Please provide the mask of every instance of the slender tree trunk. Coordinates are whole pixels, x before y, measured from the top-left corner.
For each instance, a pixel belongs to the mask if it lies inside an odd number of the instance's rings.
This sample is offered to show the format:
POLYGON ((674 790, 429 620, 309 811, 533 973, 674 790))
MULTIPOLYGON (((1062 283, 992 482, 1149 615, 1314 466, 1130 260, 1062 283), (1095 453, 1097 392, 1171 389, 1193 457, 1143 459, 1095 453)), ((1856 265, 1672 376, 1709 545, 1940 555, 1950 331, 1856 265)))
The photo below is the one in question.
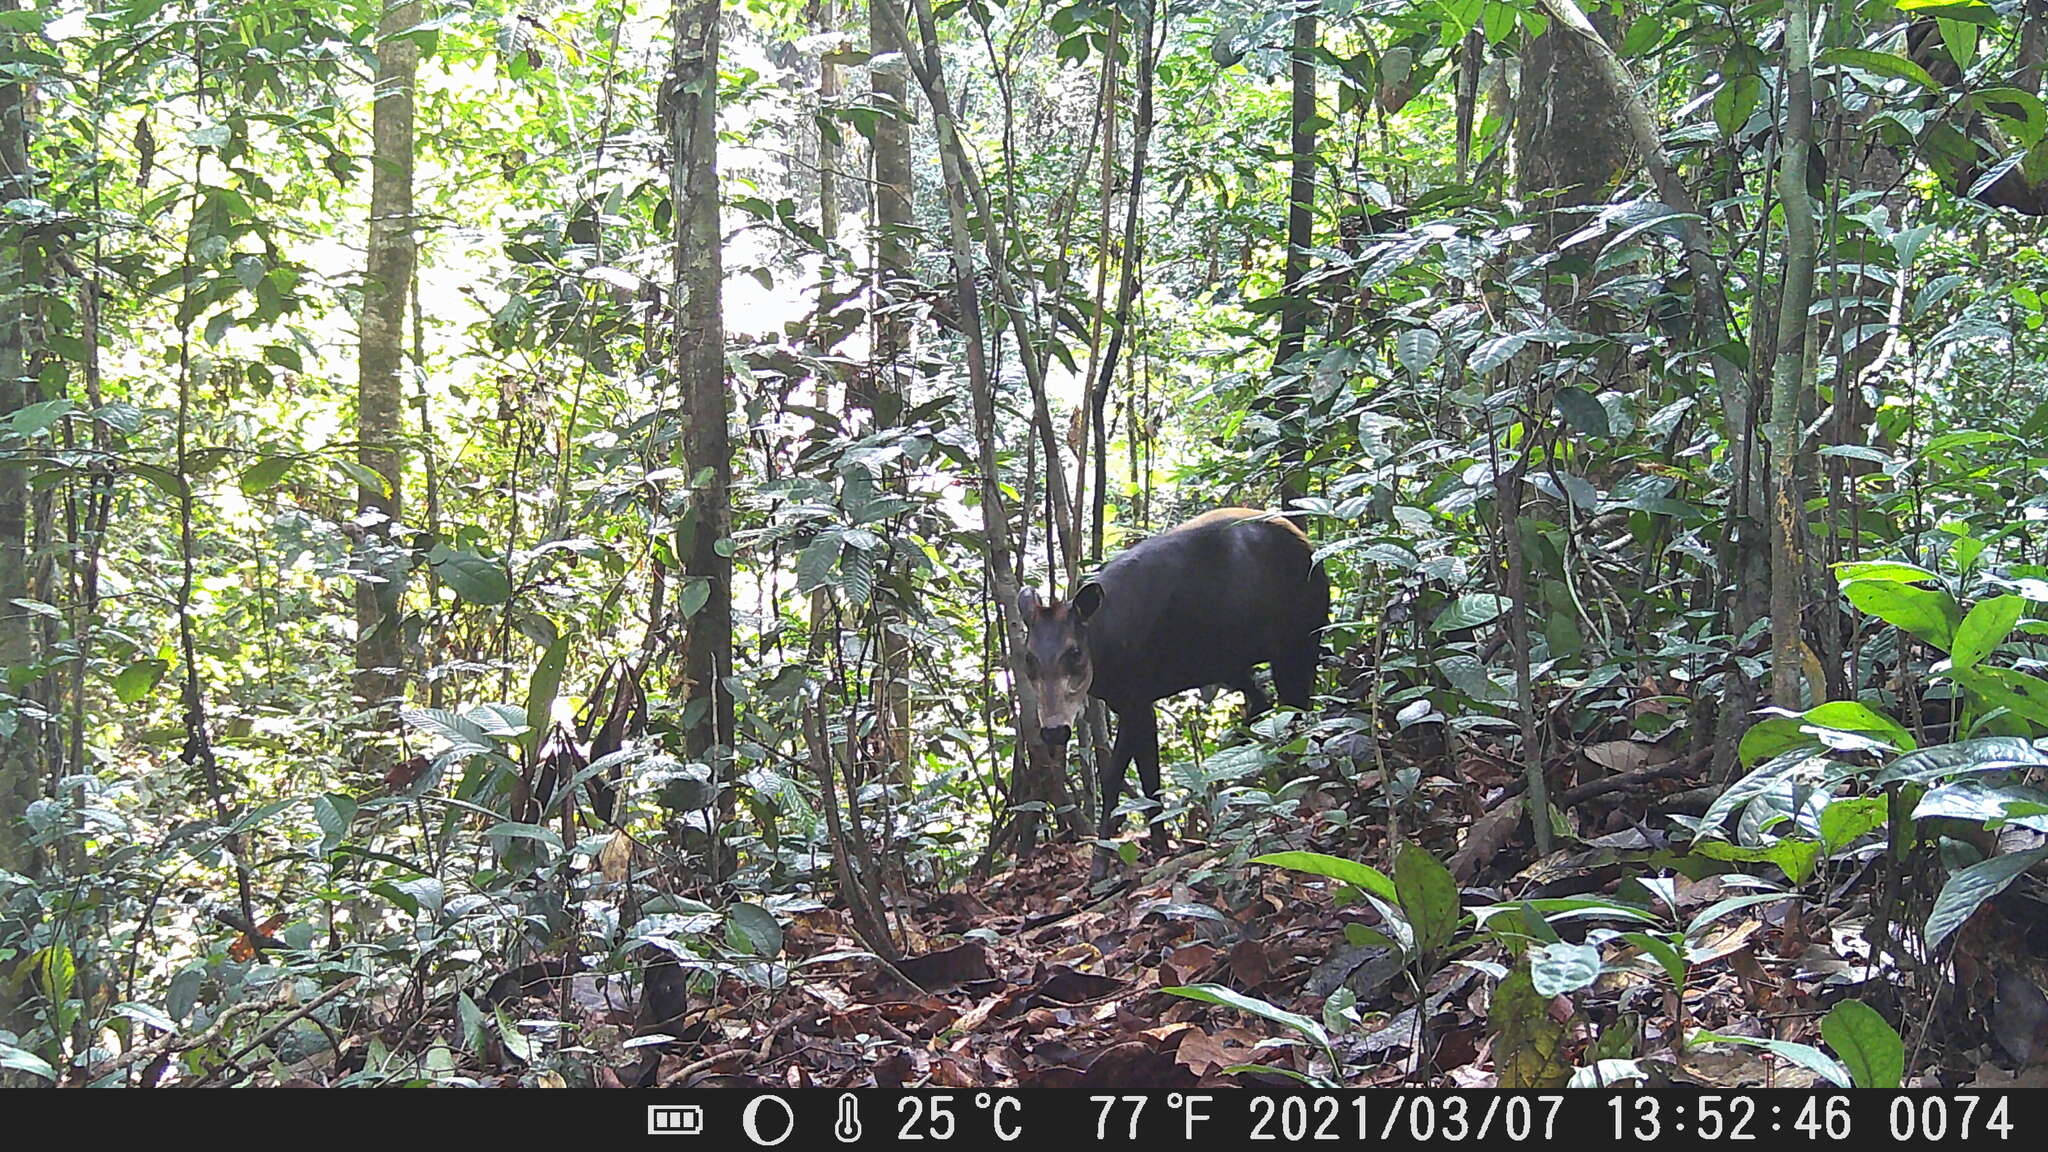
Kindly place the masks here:
MULTIPOLYGON (((1312 308, 1308 295, 1309 256, 1313 240, 1317 127, 1315 51, 1319 40, 1318 4, 1304 3, 1298 7, 1292 26, 1291 69, 1290 149, 1292 160, 1289 187, 1281 326, 1273 364, 1276 374, 1299 373, 1298 357, 1303 352, 1312 308)), ((1306 494, 1306 447, 1302 440, 1282 430, 1282 472, 1278 482, 1280 502, 1284 506, 1306 494)), ((1288 416, 1285 408, 1273 406, 1272 416, 1284 424, 1288 416)))
POLYGON ((1100 369, 1091 385, 1088 398, 1097 476, 1093 495, 1090 558, 1099 563, 1104 545, 1107 484, 1107 411, 1109 394, 1129 326, 1143 259, 1138 233, 1149 145, 1154 125, 1154 80, 1158 59, 1153 47, 1156 20, 1155 5, 1148 1, 1142 10, 1135 38, 1138 54, 1138 98, 1133 127, 1133 148, 1121 242, 1122 259, 1113 325, 1100 369))
MULTIPOLYGON (((8 465, 27 449, 23 441, 0 434, 0 673, 35 663, 35 632, 29 613, 16 604, 29 593, 28 468, 8 465)), ((0 870, 28 876, 38 873, 37 855, 30 844, 25 812, 40 794, 37 726, 16 705, 8 689, 0 689, 0 870)), ((28 365, 26 283, 31 259, 28 229, 15 224, 0 234, 0 429, 10 416, 36 399, 25 369, 28 365)), ((0 204, 34 195, 28 150, 27 94, 17 74, 0 83, 0 204)), ((23 1032, 28 1024, 11 997, 0 998, 0 1027, 23 1032)), ((0 13, 17 14, 23 11, 19 0, 0 0, 0 13)), ((9 32, 5 41, 18 44, 21 34, 9 32)))
MULTIPOLYGON (((689 618, 686 660, 686 751, 695 758, 732 745, 735 704, 726 683, 732 667, 730 456, 725 360, 716 111, 720 7, 718 0, 675 0, 668 128, 672 150, 671 198, 676 241, 674 373, 687 411, 683 452, 690 485, 689 503, 678 527, 678 552, 684 559, 686 585, 705 588, 703 603, 689 618)), ((685 591, 681 603, 695 599, 685 591)))
MULTIPOLYGON (((872 142, 874 255, 872 306, 882 313, 876 319, 872 369, 853 402, 869 411, 877 421, 899 419, 903 392, 903 366, 909 357, 911 332, 907 314, 885 307, 913 286, 909 234, 914 222, 909 124, 886 114, 877 121, 872 142)), ((908 783, 911 726, 910 651, 902 632, 903 614, 892 605, 882 613, 877 693, 886 747, 900 777, 908 783)), ((906 73, 901 67, 871 70, 871 86, 875 101, 908 114, 906 73)), ((886 13, 877 10, 898 0, 870 0, 868 16, 871 52, 876 55, 905 52, 886 13)))
MULTIPOLYGON (((913 68, 933 112, 947 197, 948 235, 975 422, 983 535, 1006 663, 1017 700, 1017 735, 1024 745, 1028 779, 1017 781, 1010 792, 1012 804, 1041 799, 1066 810, 1069 830, 1079 835, 1078 811, 1070 805, 1059 764, 1036 734, 1036 697, 1022 671, 1023 627, 1015 608, 1018 585, 1009 532, 1010 517, 998 461, 994 379, 987 362, 982 308, 974 261, 970 211, 982 203, 956 127, 939 56, 937 28, 928 3, 918 0, 913 4, 920 28, 920 45, 909 53, 913 68)), ((1014 826, 1013 838, 1019 849, 1028 848, 1035 836, 1037 817, 1027 811, 1014 826)), ((908 31, 895 25, 900 16, 885 6, 881 7, 901 41, 909 43, 908 31)), ((1028 372, 1035 354, 1028 339, 1019 339, 1028 372)), ((1012 320, 1021 320, 1022 309, 1011 308, 1012 320)))
MULTIPOLYGON (((388 2, 379 25, 372 125, 372 183, 367 256, 359 330, 358 461, 381 482, 359 484, 358 501, 363 532, 359 560, 362 575, 356 587, 356 685, 363 707, 378 714, 375 727, 388 727, 406 690, 401 616, 410 554, 397 532, 402 516, 403 431, 402 424, 405 315, 416 264, 415 218, 413 205, 415 84, 419 47, 403 34, 419 24, 422 8, 418 0, 388 2)), ((364 768, 380 772, 387 767, 391 749, 381 744, 365 756, 364 768)))
POLYGON ((1807 337, 1814 279, 1815 235, 1812 203, 1807 184, 1807 159, 1813 139, 1811 37, 1807 0, 1788 0, 1786 7, 1785 124, 1778 187, 1786 228, 1779 315, 1772 369, 1772 405, 1769 431, 1772 557, 1770 591, 1772 650, 1772 698, 1779 707, 1799 708, 1804 567, 1800 550, 1805 524, 1798 461, 1803 402, 1811 386, 1807 378, 1807 337))

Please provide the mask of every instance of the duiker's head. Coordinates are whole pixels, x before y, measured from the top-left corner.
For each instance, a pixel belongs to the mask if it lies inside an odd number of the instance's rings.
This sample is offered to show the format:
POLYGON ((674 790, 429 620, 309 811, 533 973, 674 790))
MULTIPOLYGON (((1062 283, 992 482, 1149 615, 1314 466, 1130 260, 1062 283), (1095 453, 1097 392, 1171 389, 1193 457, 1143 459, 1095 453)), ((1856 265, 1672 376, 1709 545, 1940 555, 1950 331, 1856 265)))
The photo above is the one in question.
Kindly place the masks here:
POLYGON ((1094 674, 1087 644, 1087 624, 1104 602, 1104 592, 1098 583, 1085 583, 1069 602, 1041 602, 1036 592, 1028 587, 1019 593, 1017 606, 1028 635, 1023 659, 1026 677, 1036 693, 1041 740, 1054 747, 1063 747, 1071 737, 1072 728, 1085 707, 1094 674))

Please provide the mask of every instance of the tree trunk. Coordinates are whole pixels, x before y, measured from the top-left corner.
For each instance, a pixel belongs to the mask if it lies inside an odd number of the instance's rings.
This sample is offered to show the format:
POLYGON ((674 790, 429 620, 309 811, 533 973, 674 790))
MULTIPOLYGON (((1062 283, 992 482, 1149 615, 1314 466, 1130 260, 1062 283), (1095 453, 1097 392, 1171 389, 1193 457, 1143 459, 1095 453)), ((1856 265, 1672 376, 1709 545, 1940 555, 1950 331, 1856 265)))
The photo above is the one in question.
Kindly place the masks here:
POLYGON ((705 589, 703 603, 687 620, 685 749, 695 759, 732 745, 735 705, 726 683, 732 668, 731 560, 729 556, 731 459, 725 363, 716 111, 720 7, 716 0, 674 0, 668 131, 672 148, 671 196, 676 246, 674 259, 675 305, 674 374, 686 409, 683 451, 691 494, 678 527, 677 551, 684 561, 685 585, 679 604, 695 599, 686 589, 694 585, 705 589))
MULTIPOLYGON (((906 313, 885 307, 913 288, 909 233, 914 223, 909 124, 886 114, 877 120, 872 143, 872 186, 874 229, 871 307, 878 311, 871 370, 850 400, 870 413, 878 423, 900 419, 904 365, 910 353, 910 326, 906 313)), ((910 744, 909 644, 902 634, 902 613, 892 606, 882 612, 877 695, 885 745, 900 779, 908 783, 910 744)), ((902 68, 870 69, 874 102, 908 113, 906 76, 902 68)), ((870 0, 868 16, 871 53, 878 55, 905 52, 886 13, 878 9, 897 0, 870 0)))
MULTIPOLYGON (((1292 159, 1289 187, 1281 326, 1273 364, 1277 376, 1302 371, 1296 361, 1303 351, 1312 308, 1308 296, 1309 254, 1313 241, 1316 152, 1316 81, 1315 52, 1319 40, 1318 5, 1304 4, 1298 8, 1292 25, 1291 65, 1290 151, 1292 159)), ((1289 435, 1283 428, 1288 415, 1285 407, 1269 406, 1273 418, 1281 423, 1282 469, 1277 486, 1282 507, 1306 494, 1304 439, 1289 435)))
MULTIPOLYGON (((35 663, 35 632, 30 614, 16 603, 28 595, 29 560, 27 468, 7 465, 26 450, 22 441, 0 437, 0 674, 35 663)), ((0 870, 33 877, 39 870, 24 814, 40 794, 37 727, 9 696, 0 695, 0 870)), ((31 260, 29 229, 17 225, 0 234, 0 429, 10 417, 35 399, 26 371, 30 359, 27 347, 26 281, 31 260)), ((27 94, 17 75, 0 84, 0 204, 34 196, 28 153, 27 94)), ((31 1021, 24 1006, 9 995, 0 997, 0 1028, 24 1034, 31 1021)), ((0 13, 20 14, 20 0, 0 0, 0 13)))
MULTIPOLYGON (((356 685, 362 706, 378 715, 374 727, 388 727, 406 688, 401 617, 410 554, 397 533, 402 513, 402 381, 406 307, 415 270, 416 240, 413 202, 415 81, 419 56, 417 44, 401 35, 419 24, 422 9, 418 0, 401 0, 386 7, 379 28, 372 125, 372 183, 367 255, 359 329, 358 462, 382 482, 359 484, 358 500, 363 532, 358 560, 362 574, 356 587, 356 685)), ((380 745, 365 756, 365 769, 380 772, 389 764, 390 748, 380 745)))
POLYGON ((1780 304, 1772 369, 1772 405, 1769 431, 1772 557, 1770 591, 1773 702, 1779 707, 1800 708, 1801 616, 1804 602, 1801 552, 1804 518, 1798 471, 1798 446, 1807 382, 1807 337, 1814 279, 1815 247, 1813 208, 1807 184, 1807 160, 1813 139, 1811 49, 1807 0, 1788 0, 1786 7, 1785 119, 1778 188, 1786 225, 1780 304))
MULTIPOLYGON (((973 254, 970 211, 983 201, 956 128, 939 56, 937 27, 927 2, 915 0, 921 44, 908 55, 934 117, 947 196, 948 236, 975 423, 984 544, 1006 663, 1016 697, 1017 734, 1025 749, 1025 778, 1016 782, 1010 797, 1013 804, 1038 800, 1066 810, 1069 830, 1079 835, 1078 811, 1069 802, 1063 771, 1035 730, 1036 697, 1021 667, 1024 633, 1015 608, 1018 586, 1009 533, 1009 510, 998 464, 995 380, 987 362, 982 309, 973 254)), ((1027 811, 1014 827, 1013 842, 1022 850, 1034 841, 1037 817, 1027 811)), ((1036 351, 1018 328, 1026 371, 1031 373, 1036 351)), ((883 7, 901 41, 909 42, 907 30, 895 25, 898 14, 883 7)), ((1022 309, 1011 308, 1012 321, 1022 320, 1022 309)), ((998 274, 999 288, 1007 280, 998 274)))

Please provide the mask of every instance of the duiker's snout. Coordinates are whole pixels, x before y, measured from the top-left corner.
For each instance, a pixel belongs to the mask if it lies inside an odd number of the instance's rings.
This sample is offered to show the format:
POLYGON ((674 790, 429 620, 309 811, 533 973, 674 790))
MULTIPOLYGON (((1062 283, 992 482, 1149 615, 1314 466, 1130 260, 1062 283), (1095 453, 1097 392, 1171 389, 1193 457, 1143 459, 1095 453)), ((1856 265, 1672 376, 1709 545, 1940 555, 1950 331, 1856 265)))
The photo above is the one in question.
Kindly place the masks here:
POLYGON ((1042 742, 1052 748, 1061 748, 1068 744, 1072 731, 1071 726, 1041 727, 1039 734, 1042 742))

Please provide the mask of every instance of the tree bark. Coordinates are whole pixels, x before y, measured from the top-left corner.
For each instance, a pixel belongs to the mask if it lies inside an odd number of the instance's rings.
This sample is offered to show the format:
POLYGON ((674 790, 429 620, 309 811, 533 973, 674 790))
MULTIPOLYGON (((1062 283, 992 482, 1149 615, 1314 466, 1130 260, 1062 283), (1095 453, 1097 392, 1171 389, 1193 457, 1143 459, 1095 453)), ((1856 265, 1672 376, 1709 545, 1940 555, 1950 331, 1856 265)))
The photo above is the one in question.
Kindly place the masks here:
MULTIPOLYGON (((1304 350, 1312 306, 1308 297, 1309 253, 1313 242, 1316 152, 1316 71, 1314 54, 1319 38, 1318 5, 1301 4, 1292 25, 1290 132, 1291 169, 1289 187, 1281 326, 1273 363, 1275 374, 1299 373, 1298 358, 1304 350)), ((1282 468, 1278 483, 1280 503, 1285 507, 1306 494, 1304 442, 1285 433, 1286 408, 1268 404, 1272 417, 1281 424, 1282 468)))
POLYGON ((1804 598, 1802 551, 1804 515, 1798 464, 1798 442, 1807 390, 1807 337, 1814 282, 1815 242, 1813 208, 1807 182, 1807 160, 1813 139, 1813 106, 1810 31, 1807 0, 1788 0, 1786 7, 1785 118, 1778 191, 1786 224, 1780 303, 1772 370, 1772 404, 1769 430, 1772 552, 1770 599, 1773 661, 1771 678, 1773 702, 1780 707, 1800 707, 1801 623, 1804 598))
POLYGON ((726 684, 732 669, 730 510, 731 463, 722 304, 722 263, 716 127, 720 6, 717 0, 675 0, 672 12, 673 41, 667 112, 673 165, 670 185, 675 245, 673 370, 686 412, 682 451, 690 490, 686 509, 677 527, 677 551, 684 563, 685 588, 701 585, 707 595, 688 620, 685 665, 685 749, 695 759, 732 746, 735 704, 726 684))
MULTIPOLYGON (((901 416, 904 367, 910 355, 911 331, 906 313, 888 306, 913 288, 909 233, 914 223, 909 124, 890 114, 877 119, 872 142, 872 189, 874 225, 871 306, 877 313, 871 369, 850 400, 870 413, 876 423, 901 416)), ((902 633, 902 613, 891 606, 882 611, 876 692, 885 745, 900 779, 908 783, 911 717, 909 645, 902 633)), ((905 53, 884 6, 895 12, 897 0, 870 0, 868 15, 871 54, 905 53)), ((905 68, 870 69, 872 94, 876 102, 909 115, 905 68)))
MULTIPOLYGON (((419 23, 422 11, 419 0, 399 0, 386 6, 379 27, 372 124, 372 186, 358 356, 358 462, 382 482, 359 484, 358 503, 362 534, 355 599, 357 626, 355 657, 357 693, 364 708, 376 714, 375 727, 389 727, 406 690, 401 615, 410 557, 405 543, 397 534, 403 510, 402 381, 406 308, 417 258, 413 199, 415 84, 420 49, 403 35, 419 23)), ((381 744, 365 755, 365 770, 382 772, 392 752, 381 744)))
MULTIPOLYGON (((27 596, 29 579, 28 468, 9 465, 27 450, 24 441, 0 434, 0 671, 31 666, 36 658, 35 630, 28 612, 15 602, 27 596)), ((10 697, 0 696, 0 870, 33 877, 40 869, 24 815, 41 793, 37 727, 10 697)), ((34 400, 32 383, 28 378, 26 291, 32 241, 27 227, 17 224, 0 233, 0 428, 6 427, 8 418, 34 400)), ((28 150, 27 94, 18 73, 0 84, 0 204, 34 195, 28 150)), ((25 1008, 8 995, 0 998, 0 1028, 25 1033, 29 1022, 25 1008)), ((0 0, 0 13, 21 13, 20 0, 0 0)))

